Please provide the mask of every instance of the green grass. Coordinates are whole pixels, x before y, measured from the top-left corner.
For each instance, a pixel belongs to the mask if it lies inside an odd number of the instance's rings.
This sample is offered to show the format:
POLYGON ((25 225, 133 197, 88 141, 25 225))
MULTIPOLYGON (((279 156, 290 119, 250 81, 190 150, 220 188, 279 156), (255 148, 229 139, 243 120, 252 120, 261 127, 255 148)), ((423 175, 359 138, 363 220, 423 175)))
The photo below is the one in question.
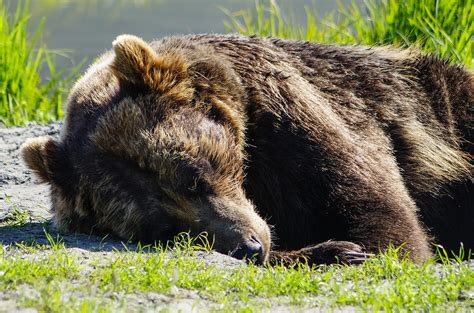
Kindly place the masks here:
POLYGON ((39 44, 42 31, 43 23, 38 26, 35 32, 31 32, 28 23, 28 11, 29 1, 18 0, 15 15, 10 14, 5 5, 3 0, 0 0, 0 123, 7 126, 18 125, 24 125, 31 120, 41 123, 59 119, 63 115, 62 104, 65 91, 70 84, 71 80, 77 73, 77 69, 71 69, 68 75, 57 70, 55 60, 56 54, 48 50, 39 44), (39 75, 45 71, 49 77, 43 80, 39 75))
POLYGON ((3 226, 21 227, 31 220, 30 216, 28 211, 20 207, 16 204, 11 201, 10 197, 6 194, 4 194, 5 201, 11 208, 8 213, 0 219, 0 227, 3 226))
POLYGON ((49 245, 18 245, 14 247, 0 246, 0 293, 13 296, 22 307, 33 307, 43 312, 90 311, 109 312, 130 309, 130 299, 145 298, 148 293, 158 293, 177 298, 187 290, 208 302, 215 309, 230 311, 262 310, 277 305, 295 308, 314 307, 333 309, 347 306, 370 311, 420 311, 441 312, 474 309, 474 274, 472 265, 448 259, 440 254, 442 264, 428 263, 419 267, 407 261, 397 259, 396 252, 392 250, 359 266, 327 266, 310 268, 302 263, 294 268, 246 266, 223 267, 209 264, 195 254, 209 253, 210 246, 195 241, 184 235, 179 238, 174 249, 157 246, 138 247, 136 251, 88 253, 87 257, 67 250, 59 237, 55 239, 49 235, 49 245))
POLYGON ((254 9, 246 9, 233 13, 227 12, 229 19, 225 22, 228 29, 247 35, 270 36, 328 43, 378 45, 392 44, 398 46, 405 47, 416 45, 425 51, 432 52, 442 57, 471 66, 473 65, 474 8, 474 1, 468 0, 365 0, 361 6, 355 2, 348 6, 339 5, 338 10, 319 17, 317 10, 317 1, 311 6, 306 8, 307 21, 305 25, 297 21, 289 14, 284 14, 277 1, 271 0, 257 0, 254 9))

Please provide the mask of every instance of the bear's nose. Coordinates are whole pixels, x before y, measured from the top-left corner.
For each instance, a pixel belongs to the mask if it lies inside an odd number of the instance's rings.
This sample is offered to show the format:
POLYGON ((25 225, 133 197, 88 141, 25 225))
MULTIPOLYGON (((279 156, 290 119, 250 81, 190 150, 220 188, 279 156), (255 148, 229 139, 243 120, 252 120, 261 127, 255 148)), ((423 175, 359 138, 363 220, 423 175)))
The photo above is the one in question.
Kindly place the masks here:
POLYGON ((259 240, 255 236, 251 236, 250 240, 247 240, 238 244, 235 250, 231 254, 232 257, 239 259, 244 259, 252 262, 256 264, 262 264, 264 258, 262 245, 259 240))

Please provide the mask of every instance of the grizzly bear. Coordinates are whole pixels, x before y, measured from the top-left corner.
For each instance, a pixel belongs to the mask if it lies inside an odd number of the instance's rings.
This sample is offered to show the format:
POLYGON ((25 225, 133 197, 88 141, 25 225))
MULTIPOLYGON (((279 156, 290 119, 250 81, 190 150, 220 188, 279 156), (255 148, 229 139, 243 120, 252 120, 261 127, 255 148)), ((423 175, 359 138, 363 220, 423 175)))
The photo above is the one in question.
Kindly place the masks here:
POLYGON ((431 55, 389 47, 339 46, 297 41, 229 35, 193 35, 172 37, 149 43, 130 35, 121 35, 114 41, 112 49, 97 60, 71 91, 60 140, 44 137, 29 140, 22 146, 22 155, 28 166, 51 187, 52 208, 57 224, 71 231, 111 233, 126 239, 149 242, 170 240, 180 232, 209 233, 217 251, 261 263, 269 260, 287 263, 305 259, 311 264, 343 262, 356 264, 392 245, 415 262, 422 262, 432 255, 434 243, 439 243, 448 249, 458 249, 462 241, 466 250, 474 246, 473 182, 472 177, 474 77, 468 70, 431 55))

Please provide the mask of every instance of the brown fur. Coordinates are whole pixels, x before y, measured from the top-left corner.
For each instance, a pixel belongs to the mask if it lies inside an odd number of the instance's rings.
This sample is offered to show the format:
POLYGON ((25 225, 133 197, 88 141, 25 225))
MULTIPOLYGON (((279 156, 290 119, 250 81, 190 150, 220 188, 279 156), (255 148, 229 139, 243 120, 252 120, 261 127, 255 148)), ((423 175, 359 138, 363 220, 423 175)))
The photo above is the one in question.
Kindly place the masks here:
POLYGON ((218 35, 201 35, 166 38, 149 44, 134 36, 122 35, 113 44, 114 50, 104 55, 88 71, 71 92, 64 128, 60 142, 45 138, 26 142, 22 151, 26 163, 51 185, 56 222, 72 230, 112 232, 122 237, 148 241, 168 239, 180 231, 208 232, 215 237, 216 249, 225 253, 233 251, 243 242, 259 242, 262 247, 260 261, 268 260, 272 248, 272 259, 288 263, 305 258, 314 263, 331 263, 338 259, 355 263, 364 256, 363 251, 375 253, 391 245, 400 246, 417 262, 431 256, 430 237, 453 249, 463 241, 467 250, 474 245, 469 226, 474 222, 472 208, 472 147, 473 75, 462 68, 413 50, 400 50, 391 47, 331 46, 302 42, 218 35), (268 224, 275 226, 272 242, 268 224))

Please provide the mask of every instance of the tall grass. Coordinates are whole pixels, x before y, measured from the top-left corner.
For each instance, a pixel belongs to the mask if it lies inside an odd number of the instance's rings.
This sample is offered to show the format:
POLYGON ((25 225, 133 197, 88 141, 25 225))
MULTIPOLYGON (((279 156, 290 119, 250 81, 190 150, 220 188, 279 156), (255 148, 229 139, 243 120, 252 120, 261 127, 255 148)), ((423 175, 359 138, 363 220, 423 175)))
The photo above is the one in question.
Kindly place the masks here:
POLYGON ((23 125, 30 121, 36 121, 40 123, 58 119, 62 116, 62 101, 65 88, 71 80, 74 70, 67 77, 61 72, 56 70, 55 59, 55 54, 38 44, 42 31, 42 22, 34 32, 30 34, 28 24, 28 9, 29 1, 19 0, 14 15, 8 12, 3 0, 0 0, 0 123, 7 126, 16 125, 23 125), (41 78, 39 73, 49 73, 48 81, 41 78))
POLYGON ((306 8, 306 25, 299 23, 289 16, 284 14, 277 1, 273 0, 257 0, 254 9, 246 9, 232 13, 227 12, 229 18, 225 23, 228 30, 238 32, 246 35, 273 36, 326 43, 359 44, 392 44, 404 47, 411 45, 418 45, 422 50, 433 52, 442 57, 471 66, 473 65, 474 8, 474 0, 364 0, 362 4, 352 1, 350 5, 343 6, 339 1, 338 10, 319 17, 317 10, 317 0, 312 5, 306 8))

